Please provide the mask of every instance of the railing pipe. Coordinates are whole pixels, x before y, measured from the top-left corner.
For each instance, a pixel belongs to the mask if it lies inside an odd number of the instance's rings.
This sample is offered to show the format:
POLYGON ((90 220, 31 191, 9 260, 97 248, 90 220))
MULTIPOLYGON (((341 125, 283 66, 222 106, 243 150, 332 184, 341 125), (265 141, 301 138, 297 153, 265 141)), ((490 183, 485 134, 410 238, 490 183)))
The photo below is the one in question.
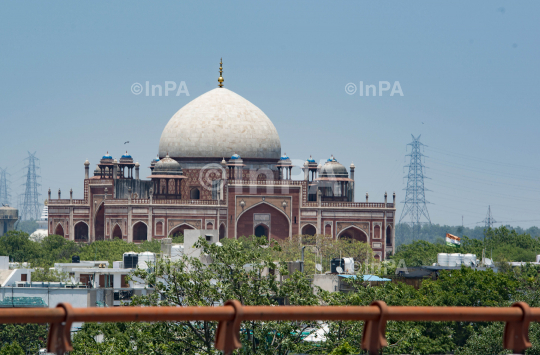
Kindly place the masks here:
POLYGON ((224 306, 212 307, 151 307, 73 308, 68 304, 60 304, 54 309, 32 308, 4 309, 0 310, 0 323, 51 323, 48 346, 49 350, 59 353, 70 350, 69 329, 73 322, 145 322, 168 321, 219 321, 216 348, 223 350, 227 353, 240 346, 238 330, 241 321, 365 321, 364 332, 362 343, 363 348, 374 352, 386 345, 385 332, 386 321, 465 321, 469 322, 492 321, 506 322, 504 338, 504 346, 518 354, 531 346, 528 337, 528 328, 531 321, 540 321, 540 308, 531 308, 525 303, 517 303, 508 308, 486 307, 456 307, 388 306, 383 302, 377 300, 370 306, 243 306, 237 301, 228 301, 224 306))

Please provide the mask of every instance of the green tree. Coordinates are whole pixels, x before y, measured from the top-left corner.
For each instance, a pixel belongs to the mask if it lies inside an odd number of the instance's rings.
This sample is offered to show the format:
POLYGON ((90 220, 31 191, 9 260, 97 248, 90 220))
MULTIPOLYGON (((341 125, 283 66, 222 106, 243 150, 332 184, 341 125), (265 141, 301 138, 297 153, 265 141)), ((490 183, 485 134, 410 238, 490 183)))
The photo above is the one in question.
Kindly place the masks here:
POLYGON ((34 269, 34 273, 33 271, 31 276, 32 282, 69 282, 70 280, 69 274, 64 272, 60 272, 56 270, 44 267, 36 267, 32 266, 34 269))
POLYGON ((25 354, 25 352, 34 354, 38 352, 40 348, 44 348, 47 337, 47 325, 39 324, 0 324, 0 348, 1 346, 0 354, 25 354))
POLYGON ((30 240, 27 233, 19 231, 10 231, 0 238, 0 254, 10 256, 10 259, 15 262, 25 262, 37 260, 41 257, 42 253, 39 247, 39 244, 30 240))
POLYGON ((184 243, 184 235, 180 233, 178 233, 172 236, 172 243, 184 243))
POLYGON ((274 248, 272 254, 275 260, 283 262, 301 260, 301 251, 304 246, 304 269, 307 275, 319 272, 315 270, 315 264, 320 264, 322 261, 323 272, 330 270, 330 263, 332 258, 347 257, 352 257, 358 263, 371 263, 373 260, 373 254, 372 250, 368 244, 354 240, 345 240, 341 239, 337 240, 329 236, 323 235, 310 236, 308 235, 296 235, 291 238, 280 240, 274 242, 279 248, 274 248))
POLYGON ((25 355, 24 351, 19 344, 16 341, 12 343, 4 345, 0 350, 0 355, 25 355))
POLYGON ((81 260, 97 260, 108 261, 110 266, 112 266, 113 261, 117 261, 122 260, 124 253, 132 251, 138 253, 146 251, 157 253, 159 253, 161 249, 160 241, 156 240, 150 242, 146 241, 140 244, 130 243, 120 239, 115 239, 113 240, 108 240, 98 241, 88 244, 81 245, 81 246, 77 253, 81 260))
MULTIPOLYGON (((221 246, 208 244, 202 239, 195 245, 201 249, 201 254, 213 262, 207 265, 197 258, 186 256, 176 263, 160 259, 151 270, 136 270, 132 278, 138 278, 155 287, 155 291, 148 296, 134 297, 131 305, 217 306, 230 299, 235 299, 246 305, 277 305, 284 302, 296 305, 319 305, 319 299, 313 292, 310 280, 300 273, 288 275, 286 266, 275 264, 266 249, 271 247, 264 239, 258 238, 250 241, 252 247, 247 248, 241 240, 229 240, 221 246), (283 281, 268 272, 269 269, 279 270, 279 274, 287 276, 283 281)), ((92 324, 86 325, 74 337, 75 354, 96 353, 111 349, 122 349, 127 354, 153 353, 168 354, 219 354, 213 346, 217 324, 215 322, 193 321, 191 322, 166 322, 152 323, 92 324), (103 342, 99 343, 94 340, 97 334, 103 334, 103 342)), ((316 329, 316 323, 280 322, 246 322, 242 324, 241 336, 243 347, 237 353, 242 354, 286 354, 290 352, 298 352, 304 345, 302 340, 306 335, 301 334, 308 329, 316 329)))

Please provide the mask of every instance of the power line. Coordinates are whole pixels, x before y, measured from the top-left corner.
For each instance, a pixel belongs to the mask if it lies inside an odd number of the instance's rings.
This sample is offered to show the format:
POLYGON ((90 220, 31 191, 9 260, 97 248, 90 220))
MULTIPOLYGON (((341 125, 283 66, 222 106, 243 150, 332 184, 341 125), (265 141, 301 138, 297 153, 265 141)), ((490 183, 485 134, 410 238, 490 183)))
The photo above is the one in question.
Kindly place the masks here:
POLYGON ((497 165, 502 166, 517 167, 535 170, 540 170, 540 168, 536 167, 532 165, 523 165, 492 160, 484 158, 475 157, 470 155, 457 153, 456 152, 452 152, 431 146, 426 148, 437 151, 441 154, 449 156, 453 156, 457 157, 461 160, 462 159, 466 159, 474 161, 481 163, 497 165))
POLYGON ((26 179, 26 183, 22 185, 25 186, 25 192, 22 197, 23 199, 21 217, 22 220, 37 220, 40 216, 40 206, 39 199, 40 193, 38 193, 38 186, 40 186, 37 181, 38 176, 36 170, 40 168, 36 164, 40 160, 35 156, 36 152, 32 153, 28 152, 29 156, 24 160, 28 160, 26 179))
POLYGON ((413 240, 417 238, 420 231, 421 225, 427 223, 431 224, 431 222, 426 204, 425 195, 424 176, 424 169, 425 167, 422 162, 422 158, 425 157, 421 150, 424 145, 419 141, 420 135, 416 138, 412 135, 413 141, 409 144, 412 148, 411 153, 405 156, 410 156, 410 164, 405 166, 409 168, 407 179, 406 195, 404 203, 405 204, 399 221, 400 224, 407 217, 411 218, 409 223, 413 230, 413 240), (428 222, 421 222, 424 217, 428 222))

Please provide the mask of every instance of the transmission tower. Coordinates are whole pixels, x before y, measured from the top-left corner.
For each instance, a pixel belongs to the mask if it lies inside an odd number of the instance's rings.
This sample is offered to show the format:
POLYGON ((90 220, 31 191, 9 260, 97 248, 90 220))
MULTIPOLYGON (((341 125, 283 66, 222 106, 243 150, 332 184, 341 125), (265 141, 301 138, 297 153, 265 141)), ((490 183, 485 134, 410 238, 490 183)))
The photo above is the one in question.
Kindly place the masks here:
POLYGON ((406 155, 410 157, 410 163, 404 167, 409 167, 407 179, 406 195, 402 212, 399 223, 402 223, 408 216, 410 219, 409 225, 413 228, 413 240, 417 239, 420 233, 421 224, 431 223, 427 207, 427 203, 425 199, 425 192, 430 190, 425 189, 424 184, 424 166, 421 158, 426 156, 420 151, 424 145, 419 141, 420 135, 416 138, 412 135, 413 141, 409 144, 412 148, 411 153, 406 155))
POLYGON ((486 217, 482 222, 484 222, 486 227, 486 229, 488 229, 492 228, 495 223, 499 223, 493 218, 491 211, 490 206, 488 206, 488 211, 486 217))
POLYGON ((9 175, 7 172, 7 168, 3 169, 0 168, 0 204, 3 205, 9 205, 11 196, 9 193, 7 175, 9 175))
POLYGON ((36 170, 40 168, 36 164, 40 160, 35 156, 36 152, 32 153, 28 152, 29 156, 24 160, 28 160, 26 180, 26 183, 22 185, 25 186, 25 192, 23 195, 23 199, 21 215, 21 220, 37 220, 40 216, 40 204, 38 200, 40 195, 38 192, 38 186, 40 186, 37 181, 38 176, 36 170))

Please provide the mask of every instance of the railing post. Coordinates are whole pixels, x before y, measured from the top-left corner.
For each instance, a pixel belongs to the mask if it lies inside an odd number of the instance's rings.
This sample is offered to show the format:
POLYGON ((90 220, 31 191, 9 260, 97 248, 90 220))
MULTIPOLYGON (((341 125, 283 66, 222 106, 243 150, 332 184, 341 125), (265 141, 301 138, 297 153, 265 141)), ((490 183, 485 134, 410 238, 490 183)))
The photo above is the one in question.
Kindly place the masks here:
POLYGON ((362 340, 362 349, 368 350, 369 354, 372 355, 378 354, 380 349, 388 345, 387 341, 385 337, 386 324, 388 312, 388 307, 384 301, 375 301, 371 303, 371 306, 377 306, 380 310, 380 315, 378 319, 370 321, 366 321, 364 326, 362 340))
POLYGON ((236 300, 229 300, 223 305, 227 306, 231 306, 235 309, 234 318, 230 321, 220 321, 216 332, 215 347, 217 349, 223 351, 224 355, 232 354, 232 351, 241 347, 242 345, 239 337, 240 329, 243 313, 242 304, 236 300))
POLYGON ((530 348, 532 345, 529 340, 529 326, 531 319, 531 310, 527 303, 523 302, 517 302, 511 306, 521 308, 523 315, 521 321, 511 322, 507 322, 505 326, 503 342, 503 348, 512 350, 516 354, 524 354, 526 349, 530 348))
POLYGON ((63 355, 65 353, 73 350, 71 343, 72 308, 72 306, 68 303, 59 303, 56 308, 63 308, 65 312, 65 318, 63 322, 57 323, 53 323, 50 325, 48 337, 47 342, 47 352, 52 353, 63 355))

